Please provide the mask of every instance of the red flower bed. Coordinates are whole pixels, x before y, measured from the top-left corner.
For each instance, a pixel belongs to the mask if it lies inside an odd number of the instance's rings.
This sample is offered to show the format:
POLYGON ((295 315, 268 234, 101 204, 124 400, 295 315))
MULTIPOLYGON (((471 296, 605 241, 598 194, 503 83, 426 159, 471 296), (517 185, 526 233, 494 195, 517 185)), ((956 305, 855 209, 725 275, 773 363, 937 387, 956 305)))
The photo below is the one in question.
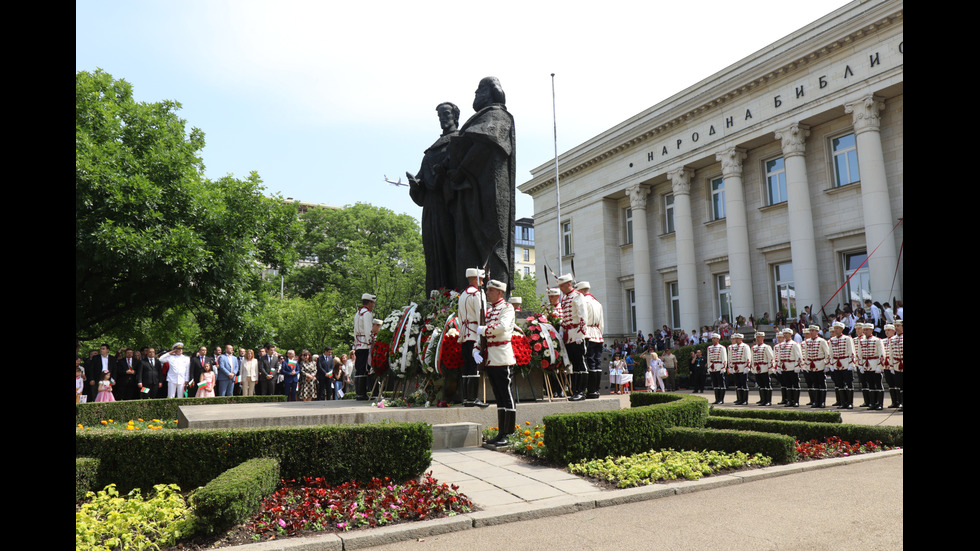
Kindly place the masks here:
POLYGON ((847 456, 864 453, 873 453, 879 451, 883 451, 891 448, 887 446, 883 446, 880 442, 850 443, 835 436, 827 438, 824 442, 813 440, 801 443, 798 440, 796 449, 799 459, 818 459, 847 456))
POLYGON ((333 487, 321 478, 305 478, 301 481, 283 481, 277 491, 263 502, 260 510, 252 519, 249 526, 258 535, 294 535, 308 531, 345 531, 362 527, 374 527, 398 522, 436 518, 452 513, 464 513, 472 510, 473 505, 465 495, 458 493, 456 485, 439 484, 428 472, 421 482, 411 480, 402 484, 395 484, 388 478, 374 479, 368 484, 347 483, 333 487))

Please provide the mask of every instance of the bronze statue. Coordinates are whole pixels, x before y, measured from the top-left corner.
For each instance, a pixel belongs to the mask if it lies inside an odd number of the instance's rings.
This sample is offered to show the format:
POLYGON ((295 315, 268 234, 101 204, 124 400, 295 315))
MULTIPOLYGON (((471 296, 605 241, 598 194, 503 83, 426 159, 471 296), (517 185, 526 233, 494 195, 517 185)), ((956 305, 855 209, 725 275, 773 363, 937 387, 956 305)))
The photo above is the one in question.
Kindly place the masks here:
POLYGON ((457 290, 459 277, 457 273, 455 229, 453 213, 453 194, 446 177, 449 158, 448 146, 451 138, 457 134, 460 111, 456 105, 445 101, 436 107, 443 134, 425 151, 420 170, 415 177, 407 172, 410 196, 415 203, 423 208, 421 224, 426 270, 426 291, 443 288, 457 290))
POLYGON ((506 283, 509 290, 513 288, 514 270, 516 151, 514 120, 505 105, 505 95, 497 78, 487 77, 481 80, 475 94, 473 107, 476 112, 459 130, 458 134, 450 138, 448 176, 454 196, 454 211, 456 264, 454 289, 466 289, 465 272, 467 268, 487 266, 488 276, 506 283))

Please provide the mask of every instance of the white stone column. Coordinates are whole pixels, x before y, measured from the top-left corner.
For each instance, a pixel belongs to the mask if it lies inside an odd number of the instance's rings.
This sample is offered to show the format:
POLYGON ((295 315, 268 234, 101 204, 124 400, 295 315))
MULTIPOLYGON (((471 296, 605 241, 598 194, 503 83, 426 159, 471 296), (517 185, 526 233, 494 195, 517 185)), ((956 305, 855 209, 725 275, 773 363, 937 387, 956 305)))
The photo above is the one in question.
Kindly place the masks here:
POLYGON ((734 324, 736 316, 741 315, 747 318, 753 314, 752 280, 749 255, 749 244, 746 209, 742 178, 742 162, 747 156, 745 150, 734 147, 716 155, 716 160, 721 162, 724 181, 726 225, 729 273, 731 284, 731 293, 732 317, 729 321, 734 324))
POLYGON ((845 104, 845 112, 852 114, 856 140, 867 253, 871 255, 868 261, 872 298, 881 302, 892 301, 888 291, 899 297, 903 296, 901 288, 890 289, 898 258, 894 235, 891 231, 898 221, 892 215, 881 142, 879 113, 885 106, 883 101, 871 94, 856 102, 845 104))
POLYGON ((821 304, 820 300, 815 237, 809 187, 804 156, 806 140, 810 133, 807 126, 795 123, 775 133, 776 140, 781 140, 784 158, 787 186, 788 218, 794 281, 796 299, 797 315, 807 306, 812 306, 812 312, 819 312, 821 304))
POLYGON ((653 313, 652 283, 647 216, 647 196, 650 190, 645 186, 637 184, 626 189, 629 198, 632 211, 633 231, 633 254, 634 286, 637 330, 642 330, 644 334, 653 332, 653 313))
POLYGON ((688 329, 701 326, 698 310, 696 270, 695 266, 693 221, 690 196, 691 179, 694 173, 693 169, 683 167, 669 171, 667 175, 671 182, 674 199, 674 218, 678 287, 680 319, 680 327, 688 329))

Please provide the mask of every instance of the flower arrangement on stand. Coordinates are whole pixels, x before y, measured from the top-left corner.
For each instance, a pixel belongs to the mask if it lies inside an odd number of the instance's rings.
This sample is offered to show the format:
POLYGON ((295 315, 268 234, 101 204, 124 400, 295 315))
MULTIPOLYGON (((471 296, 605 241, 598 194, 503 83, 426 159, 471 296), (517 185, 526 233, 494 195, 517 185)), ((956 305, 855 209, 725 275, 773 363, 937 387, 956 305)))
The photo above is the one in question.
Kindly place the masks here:
POLYGON ((527 326, 524 330, 527 340, 529 356, 528 361, 531 367, 547 370, 560 368, 562 364, 557 329, 549 320, 547 314, 534 314, 526 319, 527 326))

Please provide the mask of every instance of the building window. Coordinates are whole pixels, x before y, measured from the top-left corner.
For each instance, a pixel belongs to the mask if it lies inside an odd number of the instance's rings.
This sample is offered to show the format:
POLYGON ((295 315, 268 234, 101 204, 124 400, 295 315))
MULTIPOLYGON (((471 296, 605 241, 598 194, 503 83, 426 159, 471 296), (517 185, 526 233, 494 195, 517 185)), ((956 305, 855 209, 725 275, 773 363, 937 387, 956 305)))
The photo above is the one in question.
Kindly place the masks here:
POLYGON ((572 244, 571 225, 569 221, 561 223, 562 235, 562 247, 563 255, 567 256, 572 254, 572 244))
POLYGON ((725 218, 725 202, 724 179, 719 177, 710 182, 711 192, 712 220, 719 220, 725 218))
POLYGON ((631 208, 626 208, 624 214, 625 222, 625 226, 624 230, 625 234, 625 244, 633 244, 633 214, 631 208))
POLYGON ((679 297, 678 282, 671 282, 667 284, 667 294, 669 301, 670 319, 671 329, 681 329, 680 324, 679 297))
POLYGON ((522 251, 523 258, 523 262, 529 262, 530 260, 530 250, 525 248, 522 251))
POLYGON ((765 162, 768 204, 772 205, 788 201, 787 200, 785 164, 784 160, 782 157, 765 162))
POLYGON ((672 233, 675 231, 674 226, 674 198, 673 194, 666 194, 664 197, 664 229, 665 233, 672 233))
POLYGON ((865 262, 867 258, 866 252, 862 251, 855 253, 845 253, 843 256, 843 280, 847 282, 844 289, 852 312, 856 312, 857 308, 862 308, 865 299, 871 298, 870 279, 869 265, 865 262))
POLYGON ((786 263, 773 265, 773 276, 776 302, 778 311, 782 312, 787 319, 791 319, 797 316, 795 289, 794 285, 792 263, 786 263))
POLYGON ((525 276, 529 276, 531 273, 531 269, 529 266, 525 266, 524 269, 524 274, 525 276))
POLYGON ((856 141, 854 133, 832 139, 832 144, 835 185, 836 187, 859 182, 860 178, 857 157, 856 141))
POLYGON ((626 290, 628 310, 627 314, 628 318, 629 332, 632 334, 636 333, 637 329, 636 324, 636 316, 635 293, 635 289, 630 289, 626 290))
POLYGON ((719 315, 728 321, 733 323, 733 318, 731 314, 731 287, 730 274, 727 273, 716 276, 717 294, 719 309, 719 315))

